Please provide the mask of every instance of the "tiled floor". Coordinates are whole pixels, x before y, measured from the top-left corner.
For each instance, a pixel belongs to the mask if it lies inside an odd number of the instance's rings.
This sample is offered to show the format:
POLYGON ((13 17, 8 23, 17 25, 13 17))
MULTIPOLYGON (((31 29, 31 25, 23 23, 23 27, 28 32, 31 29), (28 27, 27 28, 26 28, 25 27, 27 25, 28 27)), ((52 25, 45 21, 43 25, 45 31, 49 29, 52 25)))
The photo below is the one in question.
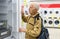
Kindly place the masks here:
POLYGON ((49 27, 48 31, 49 29, 50 39, 60 39, 60 29, 56 29, 50 28, 49 27))
MULTIPOLYGON (((60 29, 48 28, 50 39, 60 39, 60 29)), ((25 35, 24 34, 26 33, 20 33, 19 39, 25 39, 25 35)))

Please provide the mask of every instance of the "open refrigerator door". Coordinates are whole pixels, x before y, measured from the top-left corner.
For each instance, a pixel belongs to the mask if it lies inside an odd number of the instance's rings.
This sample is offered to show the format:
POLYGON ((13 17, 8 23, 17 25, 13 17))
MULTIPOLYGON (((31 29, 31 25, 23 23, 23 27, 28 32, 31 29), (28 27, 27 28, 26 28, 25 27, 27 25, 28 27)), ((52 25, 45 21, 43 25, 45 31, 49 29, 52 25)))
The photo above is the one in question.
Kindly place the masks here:
POLYGON ((19 39, 18 36, 19 32, 18 34, 18 0, 0 0, 0 39, 19 39))

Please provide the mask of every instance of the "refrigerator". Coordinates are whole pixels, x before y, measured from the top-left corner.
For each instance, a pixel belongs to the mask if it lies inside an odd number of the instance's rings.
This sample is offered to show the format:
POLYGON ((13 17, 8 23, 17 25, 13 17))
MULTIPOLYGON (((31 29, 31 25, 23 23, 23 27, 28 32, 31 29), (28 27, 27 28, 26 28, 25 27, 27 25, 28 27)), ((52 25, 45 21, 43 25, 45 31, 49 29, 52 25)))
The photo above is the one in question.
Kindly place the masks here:
POLYGON ((19 24, 18 23, 18 13, 19 15, 18 10, 18 0, 0 0, 0 39, 19 39, 19 35, 18 28, 19 24))

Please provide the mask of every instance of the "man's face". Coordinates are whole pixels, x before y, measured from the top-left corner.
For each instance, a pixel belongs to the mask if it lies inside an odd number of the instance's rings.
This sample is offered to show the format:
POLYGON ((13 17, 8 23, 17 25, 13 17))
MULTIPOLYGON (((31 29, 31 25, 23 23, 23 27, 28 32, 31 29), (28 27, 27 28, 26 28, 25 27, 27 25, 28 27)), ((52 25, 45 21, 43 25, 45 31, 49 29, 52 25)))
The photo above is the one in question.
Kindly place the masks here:
POLYGON ((35 5, 31 4, 29 8, 29 11, 31 15, 37 14, 35 12, 38 10, 33 6, 35 5))

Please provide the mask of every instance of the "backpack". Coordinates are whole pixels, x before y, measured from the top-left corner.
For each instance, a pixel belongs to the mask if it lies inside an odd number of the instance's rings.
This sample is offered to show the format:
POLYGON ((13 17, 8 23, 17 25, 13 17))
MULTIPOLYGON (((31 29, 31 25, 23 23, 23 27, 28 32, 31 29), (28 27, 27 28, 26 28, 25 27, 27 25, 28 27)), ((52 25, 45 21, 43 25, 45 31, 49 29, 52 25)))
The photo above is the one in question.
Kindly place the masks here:
POLYGON ((42 22, 41 28, 41 32, 39 36, 38 35, 37 39, 49 39, 49 34, 48 29, 43 26, 43 18, 42 20, 41 16, 39 16, 39 14, 35 16, 34 19, 34 25, 36 22, 36 17, 38 21, 40 17, 41 19, 41 24, 42 22))

